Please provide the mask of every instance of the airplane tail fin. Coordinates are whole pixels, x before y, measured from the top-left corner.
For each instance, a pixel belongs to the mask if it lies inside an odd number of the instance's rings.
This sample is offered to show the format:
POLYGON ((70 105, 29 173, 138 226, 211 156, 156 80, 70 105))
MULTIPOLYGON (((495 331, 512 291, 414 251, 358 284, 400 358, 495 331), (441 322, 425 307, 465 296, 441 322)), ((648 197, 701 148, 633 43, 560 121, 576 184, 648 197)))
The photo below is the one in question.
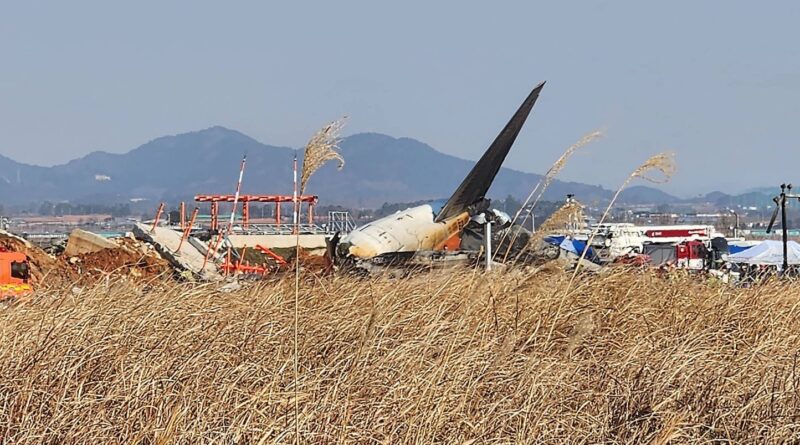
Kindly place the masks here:
POLYGON ((497 137, 450 198, 436 217, 436 222, 440 222, 464 212, 468 207, 484 198, 509 151, 533 107, 545 83, 543 82, 534 88, 497 137))

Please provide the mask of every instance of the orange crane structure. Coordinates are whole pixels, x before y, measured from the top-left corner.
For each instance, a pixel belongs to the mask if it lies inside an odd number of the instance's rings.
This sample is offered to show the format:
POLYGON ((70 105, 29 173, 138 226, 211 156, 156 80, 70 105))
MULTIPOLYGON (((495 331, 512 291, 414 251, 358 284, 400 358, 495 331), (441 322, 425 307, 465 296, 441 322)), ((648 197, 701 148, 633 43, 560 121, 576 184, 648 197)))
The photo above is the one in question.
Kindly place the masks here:
MULTIPOLYGON (((240 195, 237 200, 242 203, 242 225, 246 230, 249 226, 250 212, 249 207, 250 203, 275 203, 275 223, 279 228, 281 224, 281 204, 286 203, 293 203, 293 195, 240 195)), ((216 231, 219 227, 219 202, 228 202, 232 203, 236 200, 236 195, 198 195, 193 198, 197 202, 209 202, 211 205, 211 229, 216 231)), ((314 195, 305 195, 297 197, 298 207, 305 203, 308 205, 308 218, 309 224, 313 224, 314 211, 314 207, 318 202, 318 197, 314 195)))

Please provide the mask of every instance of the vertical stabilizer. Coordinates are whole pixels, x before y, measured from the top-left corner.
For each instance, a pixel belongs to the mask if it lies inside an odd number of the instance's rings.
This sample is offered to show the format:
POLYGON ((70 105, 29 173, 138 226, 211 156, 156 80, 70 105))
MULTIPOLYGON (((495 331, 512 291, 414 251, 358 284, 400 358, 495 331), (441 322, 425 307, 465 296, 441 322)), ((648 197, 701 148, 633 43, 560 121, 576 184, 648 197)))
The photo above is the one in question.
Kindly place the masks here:
POLYGON ((462 213, 471 205, 484 198, 516 138, 530 113, 544 85, 543 82, 534 88, 494 141, 476 164, 444 206, 436 218, 437 223, 462 213))

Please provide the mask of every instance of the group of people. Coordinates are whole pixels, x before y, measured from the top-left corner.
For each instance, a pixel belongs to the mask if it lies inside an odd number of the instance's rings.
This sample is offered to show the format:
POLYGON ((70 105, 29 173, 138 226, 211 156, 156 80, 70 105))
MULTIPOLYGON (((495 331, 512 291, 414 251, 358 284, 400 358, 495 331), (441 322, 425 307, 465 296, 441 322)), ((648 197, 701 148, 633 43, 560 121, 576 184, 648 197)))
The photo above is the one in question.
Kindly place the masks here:
POLYGON ((743 286, 746 287, 765 282, 776 277, 800 277, 800 266, 796 265, 789 265, 788 269, 784 272, 782 266, 761 264, 740 264, 728 263, 729 272, 738 272, 739 276, 738 282, 743 286))

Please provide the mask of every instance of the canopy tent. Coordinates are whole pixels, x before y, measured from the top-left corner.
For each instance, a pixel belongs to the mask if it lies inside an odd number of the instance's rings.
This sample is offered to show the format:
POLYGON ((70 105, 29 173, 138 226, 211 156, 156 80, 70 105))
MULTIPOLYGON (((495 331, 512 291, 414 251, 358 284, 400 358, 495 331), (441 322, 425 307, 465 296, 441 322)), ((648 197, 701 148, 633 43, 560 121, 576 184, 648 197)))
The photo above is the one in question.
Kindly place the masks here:
MULTIPOLYGON (((734 254, 728 255, 727 261, 731 263, 749 264, 756 265, 783 265, 783 247, 781 241, 769 240, 765 240, 759 244, 734 254)), ((792 265, 796 265, 800 264, 800 244, 794 241, 789 241, 787 245, 787 250, 788 264, 792 265)))
POLYGON ((746 245, 730 244, 729 247, 729 252, 731 255, 740 253, 753 247, 755 246, 750 245, 746 245))

